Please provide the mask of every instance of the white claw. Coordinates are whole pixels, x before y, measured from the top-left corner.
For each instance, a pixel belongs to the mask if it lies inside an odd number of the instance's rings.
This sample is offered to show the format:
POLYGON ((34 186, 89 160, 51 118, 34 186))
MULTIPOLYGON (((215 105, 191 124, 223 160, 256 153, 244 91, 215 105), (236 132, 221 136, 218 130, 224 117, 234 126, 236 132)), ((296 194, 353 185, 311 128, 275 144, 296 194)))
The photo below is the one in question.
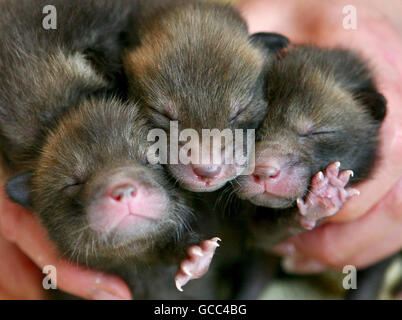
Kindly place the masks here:
POLYGON ((333 164, 338 168, 341 166, 341 163, 338 161, 333 164))
POLYGON ((299 211, 302 216, 305 216, 306 215, 304 211, 303 213, 302 207, 303 209, 304 203, 303 201, 300 197, 299 199, 298 197, 297 202, 299 209, 299 211))
POLYGON ((182 286, 179 282, 181 281, 177 280, 175 281, 176 287, 180 292, 183 292, 182 286))
POLYGON ((210 240, 210 241, 214 242, 213 243, 216 247, 220 247, 220 244, 218 242, 222 241, 220 238, 216 237, 210 240))
POLYGON ((300 198, 297 198, 297 204, 301 206, 305 205, 304 204, 304 201, 300 198))
POLYGON ((348 173, 349 171, 350 177, 354 177, 354 171, 352 170, 347 170, 348 173))

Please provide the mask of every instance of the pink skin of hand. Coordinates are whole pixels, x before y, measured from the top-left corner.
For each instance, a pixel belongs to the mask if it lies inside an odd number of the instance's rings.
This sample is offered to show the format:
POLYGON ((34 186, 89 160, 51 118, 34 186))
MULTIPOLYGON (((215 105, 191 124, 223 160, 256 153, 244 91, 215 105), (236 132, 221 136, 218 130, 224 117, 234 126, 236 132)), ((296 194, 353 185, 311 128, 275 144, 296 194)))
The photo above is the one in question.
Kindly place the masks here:
POLYGON ((179 269, 175 277, 176 286, 179 291, 183 291, 182 287, 190 281, 190 280, 197 279, 203 276, 208 270, 215 252, 216 248, 220 246, 218 243, 221 239, 215 237, 211 239, 203 241, 199 245, 191 246, 188 250, 188 255, 189 257, 181 262, 179 269))
POLYGON ((46 232, 33 214, 8 200, 2 187, 0 189, 0 262, 0 299, 43 299, 47 297, 47 292, 42 285, 43 275, 41 269, 46 265, 53 265, 57 271, 57 287, 66 292, 87 299, 105 300, 116 299, 131 299, 131 294, 127 285, 120 278, 73 264, 65 260, 61 259, 53 243, 48 240, 46 232))

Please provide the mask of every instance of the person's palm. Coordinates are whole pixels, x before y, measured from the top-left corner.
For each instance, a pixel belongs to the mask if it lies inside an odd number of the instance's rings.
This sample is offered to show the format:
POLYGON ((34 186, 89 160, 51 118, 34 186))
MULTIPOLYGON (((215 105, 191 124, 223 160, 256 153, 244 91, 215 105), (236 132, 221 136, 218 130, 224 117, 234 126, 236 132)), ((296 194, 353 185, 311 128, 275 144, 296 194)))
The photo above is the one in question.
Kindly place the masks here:
POLYGON ((73 295, 88 299, 127 299, 131 297, 127 286, 122 280, 110 275, 80 267, 69 263, 59 258, 54 247, 46 237, 46 233, 32 213, 22 208, 8 200, 2 189, 0 191, 0 299, 39 299, 46 298, 47 294, 42 283, 45 276, 41 271, 44 266, 49 265, 56 267, 58 288, 73 295))

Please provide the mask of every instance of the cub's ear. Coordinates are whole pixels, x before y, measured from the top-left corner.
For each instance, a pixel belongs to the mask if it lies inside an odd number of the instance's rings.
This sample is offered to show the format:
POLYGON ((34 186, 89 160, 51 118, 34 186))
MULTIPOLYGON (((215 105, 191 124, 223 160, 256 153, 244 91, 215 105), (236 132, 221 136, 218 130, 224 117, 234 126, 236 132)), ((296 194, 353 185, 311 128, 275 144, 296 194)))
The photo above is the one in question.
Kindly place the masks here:
POLYGON ((375 91, 362 91, 358 94, 357 98, 363 105, 367 107, 370 113, 373 117, 376 120, 381 122, 384 118, 386 114, 386 110, 387 100, 382 94, 375 91))
POLYGON ((271 33, 261 32, 260 33, 256 33, 251 35, 250 38, 252 42, 254 42, 258 43, 262 45, 272 53, 276 53, 288 47, 288 46, 290 42, 288 38, 280 34, 275 33, 271 33))
POLYGON ((14 176, 8 180, 5 186, 6 192, 9 198, 13 201, 28 209, 32 209, 31 194, 30 186, 32 174, 33 173, 29 171, 25 171, 14 176))

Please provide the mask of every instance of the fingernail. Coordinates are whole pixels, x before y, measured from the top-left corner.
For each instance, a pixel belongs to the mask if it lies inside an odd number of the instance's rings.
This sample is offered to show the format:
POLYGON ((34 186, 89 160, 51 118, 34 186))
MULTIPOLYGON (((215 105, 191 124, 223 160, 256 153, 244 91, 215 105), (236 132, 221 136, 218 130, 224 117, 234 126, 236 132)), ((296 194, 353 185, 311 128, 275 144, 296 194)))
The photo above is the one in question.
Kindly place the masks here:
POLYGON ((328 269, 328 267, 322 263, 316 260, 303 258, 294 256, 287 256, 281 260, 282 266, 285 271, 289 273, 304 274, 319 273, 324 271, 328 269))
POLYGON ((92 289, 90 295, 92 300, 126 300, 118 296, 113 293, 109 292, 99 288, 92 289))

